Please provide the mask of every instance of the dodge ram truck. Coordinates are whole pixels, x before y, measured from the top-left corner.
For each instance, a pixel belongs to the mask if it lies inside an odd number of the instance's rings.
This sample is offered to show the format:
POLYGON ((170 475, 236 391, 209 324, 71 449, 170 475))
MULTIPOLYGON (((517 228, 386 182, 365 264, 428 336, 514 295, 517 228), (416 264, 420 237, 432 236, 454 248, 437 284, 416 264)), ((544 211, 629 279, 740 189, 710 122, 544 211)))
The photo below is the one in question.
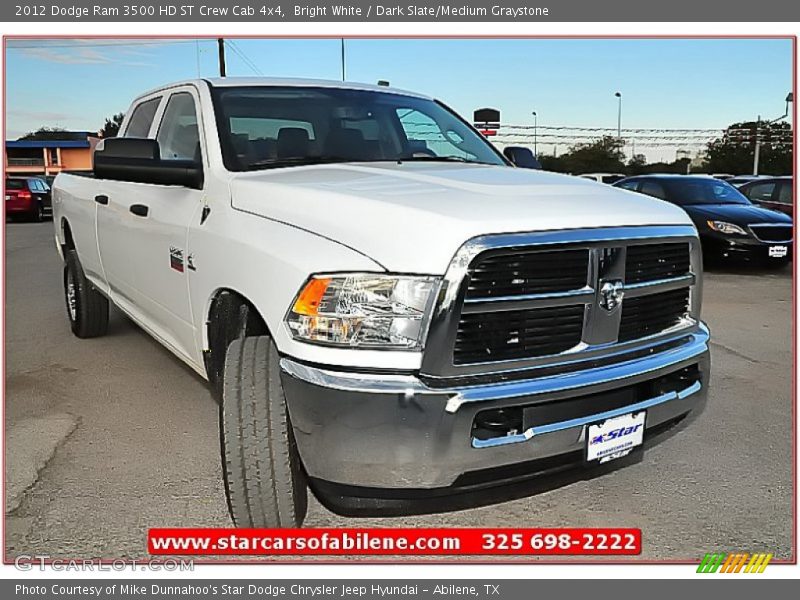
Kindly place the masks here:
POLYGON ((577 178, 516 167, 469 124, 439 100, 393 88, 311 80, 222 78, 175 83, 146 93, 131 103, 117 136, 98 143, 92 173, 60 173, 55 182, 53 205, 56 245, 64 261, 63 283, 70 328, 79 339, 106 334, 110 302, 208 381, 220 404, 221 458, 230 513, 236 526, 300 526, 305 516, 308 488, 339 512, 483 490, 571 466, 600 464, 641 450, 644 441, 689 415, 691 421, 705 405, 710 374, 709 331, 701 321, 702 262, 697 232, 685 211, 668 203, 577 178))

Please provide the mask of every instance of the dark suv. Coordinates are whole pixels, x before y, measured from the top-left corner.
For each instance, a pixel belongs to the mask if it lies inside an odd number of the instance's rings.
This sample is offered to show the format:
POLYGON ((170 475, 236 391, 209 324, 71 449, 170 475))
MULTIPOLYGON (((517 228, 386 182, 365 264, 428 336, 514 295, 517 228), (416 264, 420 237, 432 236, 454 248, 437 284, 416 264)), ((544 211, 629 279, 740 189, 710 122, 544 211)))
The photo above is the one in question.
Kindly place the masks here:
POLYGON ((793 227, 792 219, 785 214, 755 205, 737 189, 726 182, 706 176, 668 175, 648 175, 627 178, 614 184, 615 186, 662 199, 682 207, 692 219, 700 236, 704 255, 707 260, 736 259, 779 266, 789 261, 792 255, 793 227))
POLYGON ((43 179, 36 177, 10 177, 5 179, 5 208, 7 217, 20 215, 27 217, 38 222, 44 220, 45 216, 52 216, 52 210, 51 189, 43 179))

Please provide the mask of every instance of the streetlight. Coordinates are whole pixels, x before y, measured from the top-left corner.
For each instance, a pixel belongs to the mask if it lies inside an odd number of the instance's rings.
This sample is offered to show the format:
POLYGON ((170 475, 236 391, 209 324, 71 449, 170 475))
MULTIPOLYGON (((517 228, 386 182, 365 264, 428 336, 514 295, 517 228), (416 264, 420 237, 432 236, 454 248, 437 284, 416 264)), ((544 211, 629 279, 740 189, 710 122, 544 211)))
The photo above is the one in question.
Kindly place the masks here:
POLYGON ((534 111, 531 113, 534 119, 534 156, 538 157, 537 131, 538 122, 537 113, 538 112, 534 111))
POLYGON ((614 96, 618 98, 618 139, 621 139, 621 112, 622 100, 622 96, 621 92, 617 91, 614 96))

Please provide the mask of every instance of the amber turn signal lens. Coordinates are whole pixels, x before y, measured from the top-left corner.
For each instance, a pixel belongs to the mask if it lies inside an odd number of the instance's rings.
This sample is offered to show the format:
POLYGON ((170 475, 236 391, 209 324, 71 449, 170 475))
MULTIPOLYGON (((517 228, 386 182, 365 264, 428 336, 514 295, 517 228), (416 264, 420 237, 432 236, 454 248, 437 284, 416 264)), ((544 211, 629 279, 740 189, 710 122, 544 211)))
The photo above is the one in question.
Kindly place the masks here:
POLYGON ((332 280, 331 278, 312 278, 306 285, 296 300, 292 309, 294 313, 301 315, 314 316, 318 314, 319 307, 325 293, 332 280))

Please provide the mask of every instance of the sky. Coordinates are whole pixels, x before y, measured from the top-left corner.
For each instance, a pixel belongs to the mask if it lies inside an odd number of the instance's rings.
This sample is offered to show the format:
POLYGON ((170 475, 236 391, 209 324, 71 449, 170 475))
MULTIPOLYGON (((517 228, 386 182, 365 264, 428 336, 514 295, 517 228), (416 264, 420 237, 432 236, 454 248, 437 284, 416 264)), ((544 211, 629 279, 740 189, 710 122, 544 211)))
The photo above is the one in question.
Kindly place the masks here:
MULTIPOLYGON (((790 39, 643 39, 348 39, 345 43, 346 78, 351 81, 374 83, 381 78, 396 86, 439 98, 471 121, 472 110, 488 106, 500 109, 503 123, 533 125, 532 110, 537 112, 538 126, 617 128, 618 101, 614 92, 622 93, 622 128, 721 129, 734 122, 777 117, 784 113, 786 94, 792 90, 792 44, 790 39)), ((6 40, 6 122, 8 140, 45 125, 75 130, 98 130, 107 116, 126 110, 132 98, 147 90, 175 80, 218 75, 216 40, 92 39, 46 39, 38 40, 6 40)), ((238 39, 227 50, 228 76, 267 76, 342 79, 340 39, 238 39)), ((674 160, 676 147, 636 147, 651 160, 674 160)), ((553 153, 550 142, 539 153, 553 153)), ((554 149, 560 154, 568 148, 564 144, 554 149)))

